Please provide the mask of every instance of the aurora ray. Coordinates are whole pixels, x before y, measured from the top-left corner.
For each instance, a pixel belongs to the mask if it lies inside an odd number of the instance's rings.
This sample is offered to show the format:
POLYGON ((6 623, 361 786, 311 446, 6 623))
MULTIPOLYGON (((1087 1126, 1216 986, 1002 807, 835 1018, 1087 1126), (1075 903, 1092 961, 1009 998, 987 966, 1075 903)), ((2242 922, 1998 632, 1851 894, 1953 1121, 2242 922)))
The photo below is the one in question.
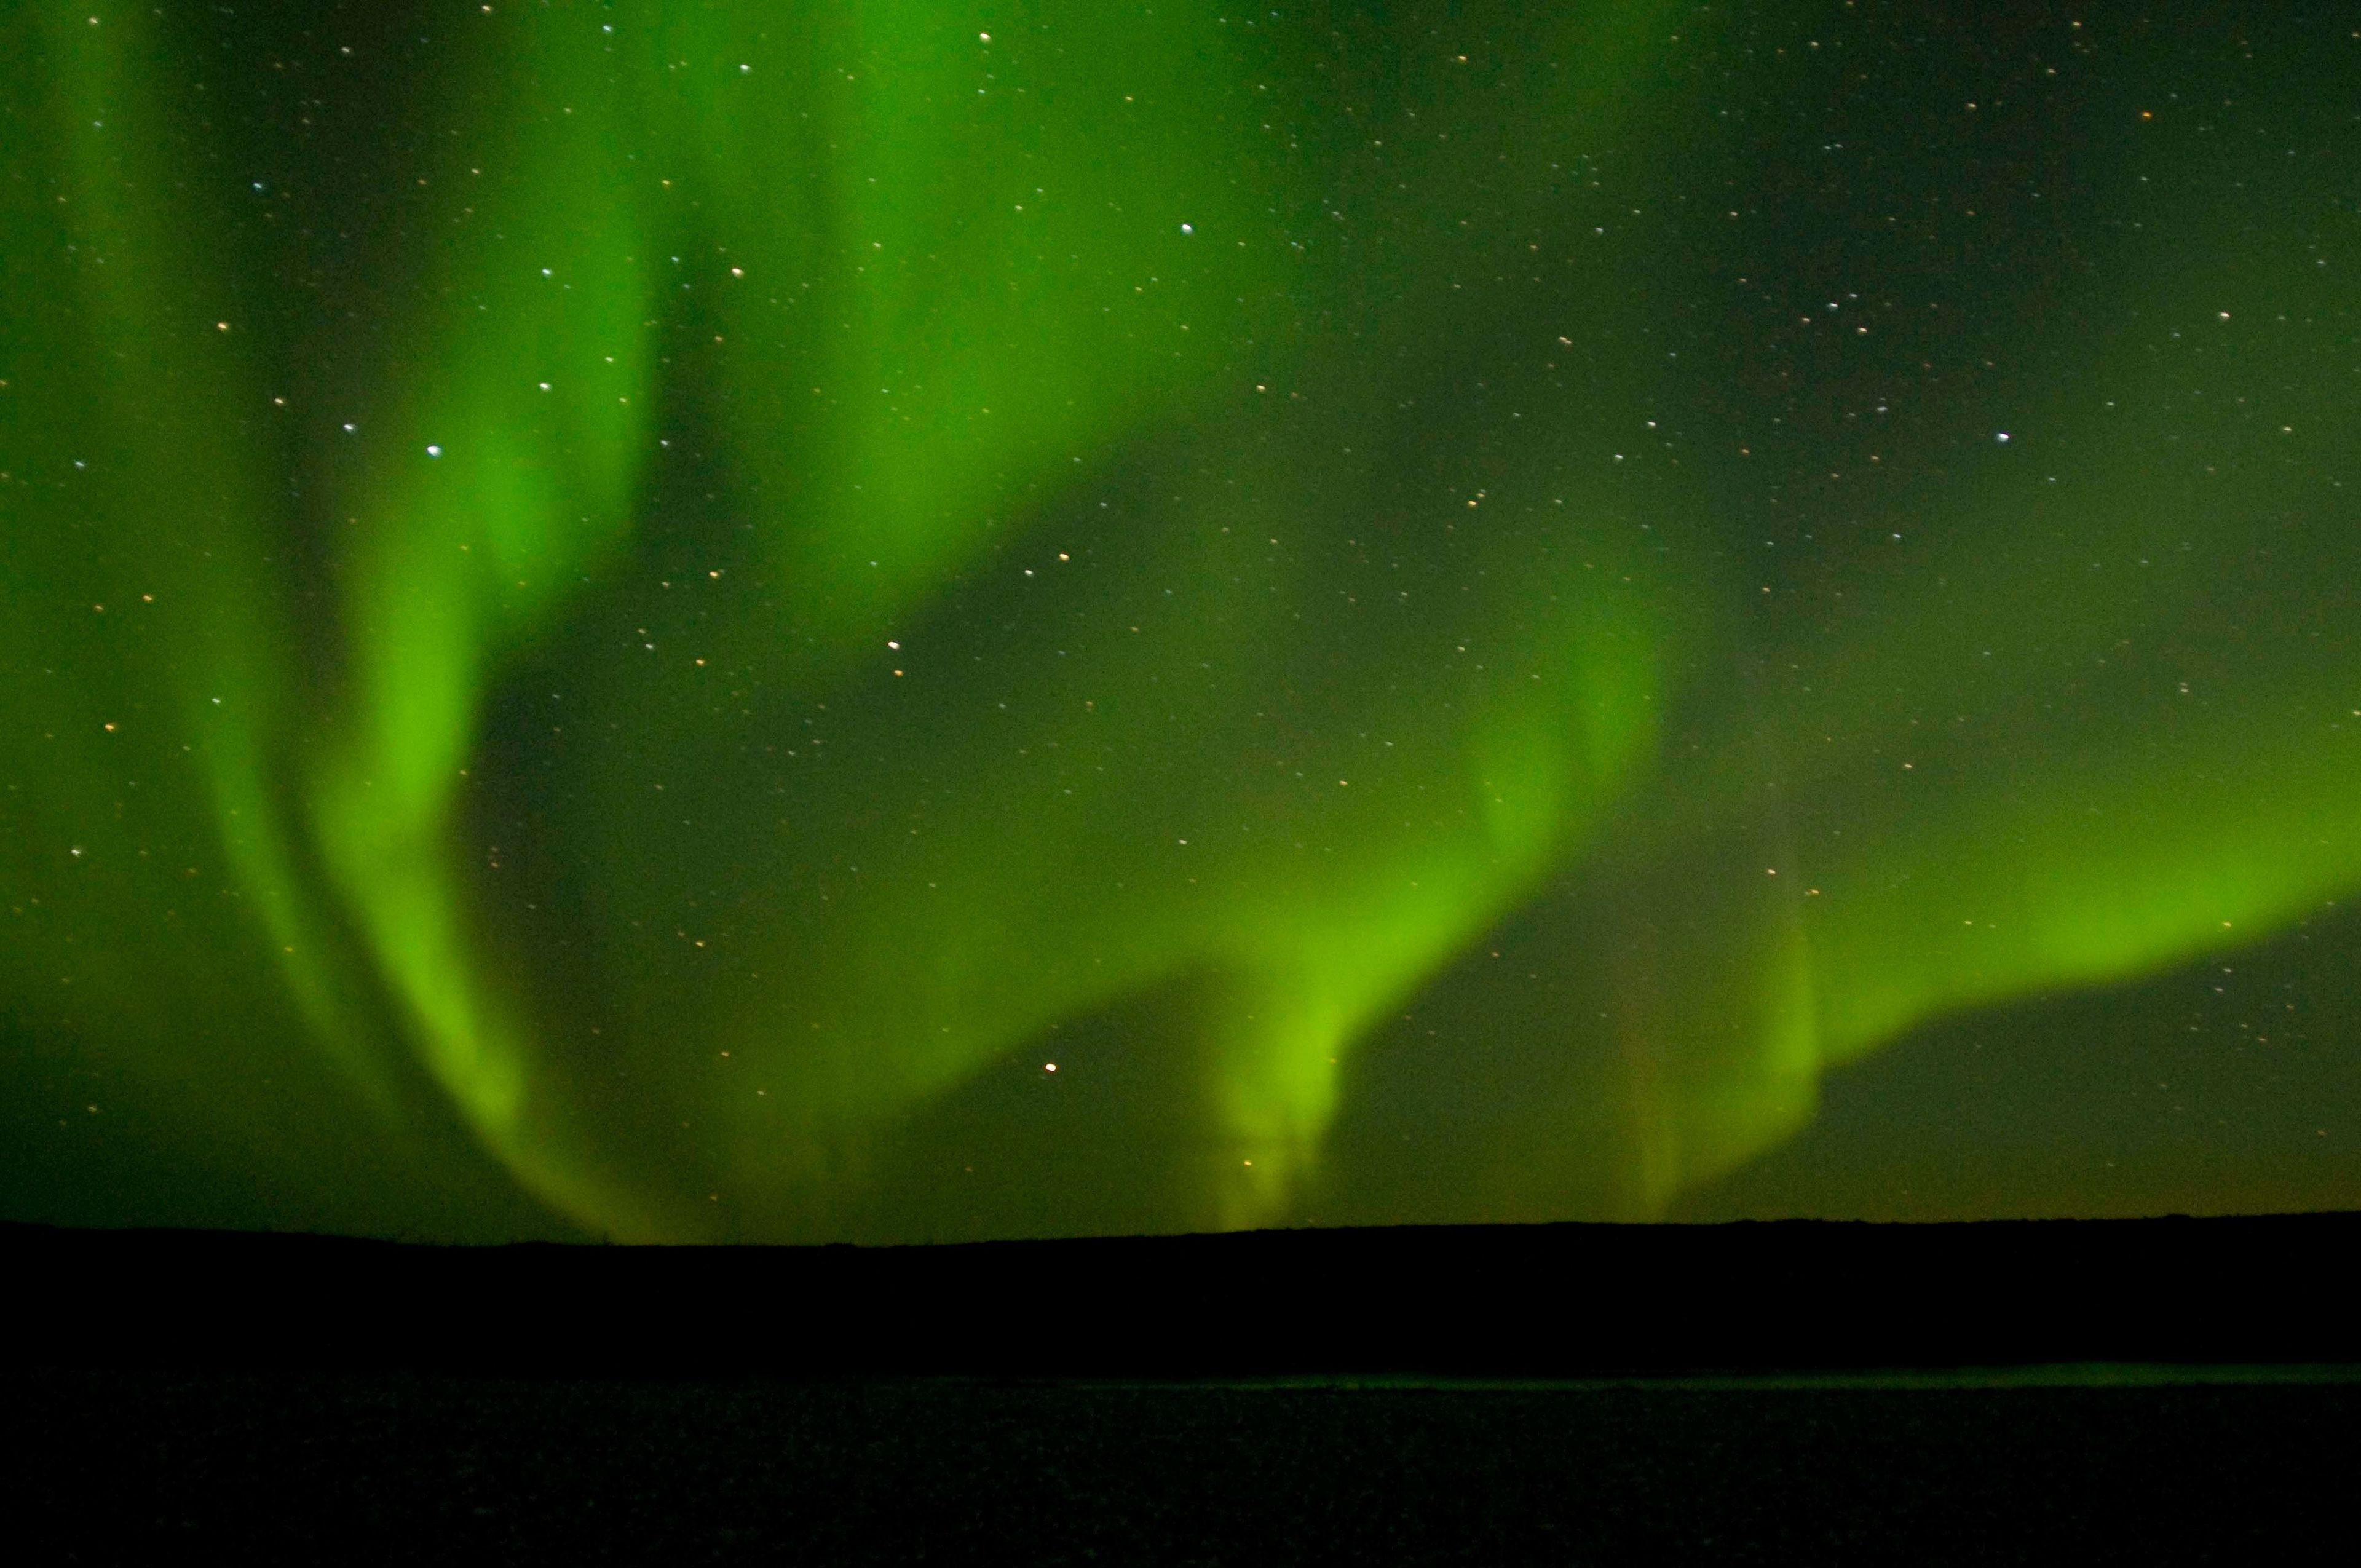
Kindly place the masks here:
POLYGON ((11 1213, 295 1223, 443 1234, 863 1240, 1415 1218, 1650 1217, 1806 1124, 1822 1071, 1961 1011, 2151 974, 2279 933, 2361 882, 2353 373, 2354 129, 2299 21, 2268 31, 2268 82, 2181 30, 2028 21, 1972 49, 1830 7, 1775 24, 1651 3, 1235 17, 1204 6, 392 5, 375 16, 22 7, 6 19, 5 364, 0 364, 0 868, 11 1213), (1499 1056, 1521 1062, 1506 1099, 1437 1127, 1444 1156, 1388 1155, 1366 1114, 1499 1056), (2182 76, 2242 103, 2243 141, 2153 99, 2182 76), (1896 61, 1874 94, 1842 75, 1841 48, 1896 61))

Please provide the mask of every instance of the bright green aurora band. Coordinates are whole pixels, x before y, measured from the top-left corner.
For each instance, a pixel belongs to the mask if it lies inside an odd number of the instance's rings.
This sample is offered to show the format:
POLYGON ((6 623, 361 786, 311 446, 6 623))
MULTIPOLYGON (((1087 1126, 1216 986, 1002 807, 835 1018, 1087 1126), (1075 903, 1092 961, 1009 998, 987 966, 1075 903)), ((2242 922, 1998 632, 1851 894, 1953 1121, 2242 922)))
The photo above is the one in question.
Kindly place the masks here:
POLYGON ((0 200, 0 1202, 13 1217, 314 1225, 423 1235, 867 1241, 1403 1219, 1650 1218, 1805 1127, 1825 1070, 1965 1010, 2157 975, 2291 929, 2361 883, 2361 499, 2354 42, 2289 13, 2251 35, 2070 12, 1483 2, 1239 12, 1204 4, 558 0, 238 7, 106 3, 7 8, 0 200))

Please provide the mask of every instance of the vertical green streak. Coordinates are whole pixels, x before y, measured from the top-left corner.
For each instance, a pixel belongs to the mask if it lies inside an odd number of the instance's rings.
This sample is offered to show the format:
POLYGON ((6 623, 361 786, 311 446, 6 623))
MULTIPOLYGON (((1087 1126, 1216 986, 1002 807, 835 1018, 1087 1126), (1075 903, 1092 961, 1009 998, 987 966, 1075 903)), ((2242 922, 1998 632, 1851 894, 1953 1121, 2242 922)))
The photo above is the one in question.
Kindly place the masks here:
MULTIPOLYGON (((291 644, 269 563, 274 509, 258 470, 265 445, 251 433, 269 418, 241 286, 189 203, 168 148, 175 142, 151 72, 159 47, 143 15, 90 20, 52 9, 16 24, 18 78, 52 94, 45 116, 57 134, 48 212, 19 214, 10 225, 27 254, 74 255, 64 299, 44 296, 53 280, 35 273, 11 288, 11 334, 28 380, 7 403, 11 450, 25 465, 60 472, 61 453, 83 450, 68 483, 19 475, 6 535, 18 553, 6 576, 25 666, 78 644, 112 667, 119 685, 57 720, 71 728, 85 789, 118 794, 118 771, 195 772, 239 899, 320 1044, 384 1106, 385 1075, 368 1052, 334 931, 297 872, 284 793, 273 778, 285 752, 291 644), (54 618, 61 607, 69 618, 115 616, 128 630, 101 652, 54 618), (56 591, 78 578, 96 596, 86 605, 56 591)), ((131 992, 153 952, 129 951, 117 983, 131 992)), ((135 833, 114 848, 121 859, 156 858, 135 833)))
MULTIPOLYGON (((1820 1072, 1944 1012, 2148 971, 2269 932, 2361 880, 2361 663, 2350 609, 2350 294, 2223 200, 2181 213, 2188 246, 2115 222, 2118 331, 2044 360, 2056 383, 2008 450, 1945 427, 1905 532, 1824 522, 1825 580, 1780 598, 1751 576, 1764 493, 1730 484, 1664 271, 1741 197, 1682 187, 1677 150, 1725 89, 1674 74, 1671 32, 1721 24, 1669 4, 1595 5, 1528 27, 1510 7, 1334 14, 1310 29, 1206 6, 617 4, 438 14, 408 150, 369 169, 350 320, 307 301, 285 230, 220 234, 220 136, 157 19, 21 8, 0 21, 25 169, 0 197, 0 783, 7 1026, 87 1065, 119 1054, 157 1081, 232 1083, 285 1036, 336 1062, 389 1138, 430 1089, 526 1192, 619 1236, 818 1238, 917 1224, 876 1196, 925 1124, 1069 1025, 1135 1026, 1187 1065, 1155 1081, 1180 1175, 1154 1224, 1273 1223, 1340 1185, 1330 1146, 1373 1051, 1441 1101, 1463 1063, 1523 1055, 1442 1215, 1646 1217, 1805 1122, 1820 1072)), ((220 1113, 263 1136, 301 1112, 260 1091, 220 1113)), ((2284 210, 2320 196, 2255 165, 2284 210)))
POLYGON ((535 1192, 572 1212, 640 1232, 627 1197, 600 1192, 536 1118, 533 1032, 486 959, 498 944, 468 910, 456 870, 456 804, 467 774, 484 686, 502 659, 547 625, 628 533, 653 400, 645 226, 621 159, 634 137, 621 85, 594 24, 568 12, 537 16, 452 89, 454 101, 499 106, 456 115, 449 160, 426 177, 452 192, 431 205, 433 240, 415 259, 434 303, 382 372, 402 378, 374 400, 336 510, 352 517, 354 544, 340 570, 347 676, 311 784, 312 822, 324 861, 417 1035, 426 1066, 479 1135, 535 1192))

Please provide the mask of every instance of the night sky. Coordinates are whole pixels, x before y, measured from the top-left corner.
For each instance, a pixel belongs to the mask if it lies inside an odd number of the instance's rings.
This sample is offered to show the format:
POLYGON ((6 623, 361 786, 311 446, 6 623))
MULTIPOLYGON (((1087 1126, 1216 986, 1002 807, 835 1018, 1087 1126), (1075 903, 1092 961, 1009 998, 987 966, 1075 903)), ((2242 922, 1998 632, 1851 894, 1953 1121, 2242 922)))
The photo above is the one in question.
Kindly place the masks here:
POLYGON ((2348 1207, 2361 1201, 2361 35, 2347 6, 2202 7, 1420 4, 1245 10, 1211 1, 104 4, 0 16, 0 1215, 74 1223, 291 1226, 445 1239, 886 1241, 1409 1221, 2130 1213, 2348 1207))

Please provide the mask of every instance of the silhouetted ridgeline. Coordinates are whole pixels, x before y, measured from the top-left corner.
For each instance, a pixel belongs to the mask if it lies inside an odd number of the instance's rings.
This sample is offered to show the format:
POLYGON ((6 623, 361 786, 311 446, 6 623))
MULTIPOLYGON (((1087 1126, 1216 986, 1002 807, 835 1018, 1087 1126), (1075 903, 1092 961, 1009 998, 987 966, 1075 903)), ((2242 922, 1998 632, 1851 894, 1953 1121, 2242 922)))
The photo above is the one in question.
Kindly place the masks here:
POLYGON ((2302 1216, 1898 1226, 1811 1222, 1669 1227, 1569 1225, 1333 1230, 884 1248, 444 1247, 309 1235, 0 1226, 8 1340, 21 1364, 58 1365, 323 1366, 578 1375, 931 1374, 1155 1376, 1392 1374, 1547 1376, 2130 1361, 2185 1364, 2356 1361, 2356 1320, 2337 1283, 2361 1241, 2361 1214, 2302 1216))

